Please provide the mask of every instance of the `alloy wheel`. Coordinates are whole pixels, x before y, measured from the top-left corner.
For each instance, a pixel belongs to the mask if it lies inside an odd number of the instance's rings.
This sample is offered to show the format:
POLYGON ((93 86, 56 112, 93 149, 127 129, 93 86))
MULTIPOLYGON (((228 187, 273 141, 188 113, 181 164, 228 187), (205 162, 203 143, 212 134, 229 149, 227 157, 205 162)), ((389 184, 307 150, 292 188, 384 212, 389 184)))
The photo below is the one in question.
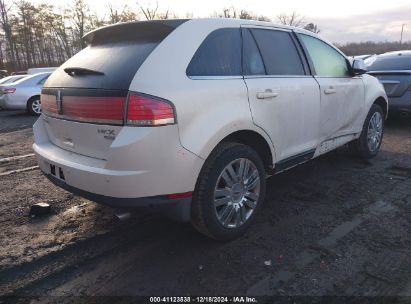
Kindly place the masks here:
POLYGON ((218 221, 226 228, 237 228, 243 225, 251 216, 257 206, 260 192, 261 180, 260 175, 257 168, 253 162, 245 158, 241 158, 233 161, 223 169, 217 181, 214 193, 214 207, 218 221))
POLYGON ((382 116, 380 112, 375 112, 371 118, 368 127, 367 141, 369 150, 372 152, 376 152, 380 146, 383 130, 383 120, 382 116))
POLYGON ((32 104, 32 108, 33 112, 37 114, 41 114, 41 103, 39 99, 37 99, 33 101, 32 104))

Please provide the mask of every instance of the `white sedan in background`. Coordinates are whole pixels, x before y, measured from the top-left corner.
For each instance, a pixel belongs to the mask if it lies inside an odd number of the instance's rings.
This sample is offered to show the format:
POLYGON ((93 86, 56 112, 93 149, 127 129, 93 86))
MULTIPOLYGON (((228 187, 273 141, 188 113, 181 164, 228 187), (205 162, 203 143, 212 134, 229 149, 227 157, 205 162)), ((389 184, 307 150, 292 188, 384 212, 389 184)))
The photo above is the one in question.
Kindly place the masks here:
POLYGON ((25 110, 32 115, 41 115, 41 105, 40 98, 41 90, 46 80, 50 76, 51 72, 47 72, 45 73, 39 73, 31 76, 27 76, 12 83, 0 84, 0 107, 4 110, 25 110))
POLYGON ((0 80, 0 84, 6 84, 10 83, 15 82, 28 76, 29 75, 11 75, 13 76, 8 76, 1 79, 0 80))

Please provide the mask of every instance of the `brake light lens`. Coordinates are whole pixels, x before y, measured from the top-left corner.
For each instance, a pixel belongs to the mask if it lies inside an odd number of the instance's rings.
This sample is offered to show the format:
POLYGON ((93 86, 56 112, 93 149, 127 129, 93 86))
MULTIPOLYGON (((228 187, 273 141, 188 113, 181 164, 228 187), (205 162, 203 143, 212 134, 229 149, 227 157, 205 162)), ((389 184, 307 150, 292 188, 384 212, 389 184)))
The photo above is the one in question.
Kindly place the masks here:
POLYGON ((143 126, 162 126, 176 123, 174 107, 171 102, 157 97, 135 92, 129 92, 128 97, 124 96, 97 96, 93 94, 99 95, 103 92, 93 92, 87 96, 70 95, 66 92, 62 91, 51 92, 43 90, 41 97, 42 109, 43 113, 52 117, 74 121, 103 124, 116 125, 143 126))
POLYGON ((43 113, 53 117, 76 121, 93 123, 117 125, 124 125, 124 109, 126 102, 126 97, 84 96, 61 96, 62 100, 58 102, 56 95, 41 94, 42 111, 43 113))
POLYGON ((1 91, 3 94, 13 94, 16 90, 16 88, 2 88, 1 91))
POLYGON ((49 115, 58 114, 58 109, 55 95, 41 94, 41 104, 42 112, 49 115))
POLYGON ((62 105, 64 116, 80 121, 94 122, 96 123, 123 124, 124 109, 125 101, 125 97, 89 97, 67 96, 62 100, 64 100, 62 105))
POLYGON ((131 92, 128 97, 127 116, 127 125, 138 126, 161 126, 173 124, 176 122, 174 109, 172 105, 169 101, 156 97, 144 94, 139 93, 131 92))

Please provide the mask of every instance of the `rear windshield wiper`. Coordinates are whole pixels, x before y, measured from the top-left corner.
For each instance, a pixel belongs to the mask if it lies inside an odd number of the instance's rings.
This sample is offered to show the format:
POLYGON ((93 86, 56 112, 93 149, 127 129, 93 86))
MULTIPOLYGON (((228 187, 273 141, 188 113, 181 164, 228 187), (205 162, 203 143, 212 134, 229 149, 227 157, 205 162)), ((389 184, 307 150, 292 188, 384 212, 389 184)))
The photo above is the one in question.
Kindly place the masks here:
POLYGON ((104 75, 104 73, 99 71, 83 68, 75 67, 71 67, 69 68, 65 68, 64 71, 71 76, 82 75, 104 75))

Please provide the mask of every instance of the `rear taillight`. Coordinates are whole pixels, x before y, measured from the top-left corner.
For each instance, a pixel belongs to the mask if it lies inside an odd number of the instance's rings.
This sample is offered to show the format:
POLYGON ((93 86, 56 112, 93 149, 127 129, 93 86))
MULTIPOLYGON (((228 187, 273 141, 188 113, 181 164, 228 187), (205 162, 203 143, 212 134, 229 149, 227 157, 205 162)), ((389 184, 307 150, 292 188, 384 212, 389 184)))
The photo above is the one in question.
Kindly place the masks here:
POLYGON ((123 125, 124 123, 124 109, 126 102, 126 97, 114 97, 92 96, 61 96, 59 101, 56 95, 55 95, 41 94, 42 111, 43 113, 51 116, 71 120, 85 122, 104 124, 123 125))
POLYGON ((176 122, 174 109, 172 105, 169 101, 156 97, 139 93, 131 92, 128 97, 127 116, 127 125, 138 126, 160 126, 173 124, 176 122))
POLYGON ((130 92, 127 97, 123 96, 122 97, 90 96, 71 96, 65 95, 65 93, 58 92, 52 95, 43 93, 41 96, 42 112, 45 114, 53 117, 76 121, 104 124, 138 126, 160 126, 172 124, 176 122, 174 109, 172 105, 169 101, 156 97, 140 93, 130 92))
POLYGON ((16 88, 2 88, 1 91, 3 94, 11 94, 15 92, 16 90, 16 88))
POLYGON ((62 110, 63 115, 70 118, 81 121, 109 124, 122 124, 123 122, 125 99, 124 97, 91 97, 69 96, 63 97, 62 110))

